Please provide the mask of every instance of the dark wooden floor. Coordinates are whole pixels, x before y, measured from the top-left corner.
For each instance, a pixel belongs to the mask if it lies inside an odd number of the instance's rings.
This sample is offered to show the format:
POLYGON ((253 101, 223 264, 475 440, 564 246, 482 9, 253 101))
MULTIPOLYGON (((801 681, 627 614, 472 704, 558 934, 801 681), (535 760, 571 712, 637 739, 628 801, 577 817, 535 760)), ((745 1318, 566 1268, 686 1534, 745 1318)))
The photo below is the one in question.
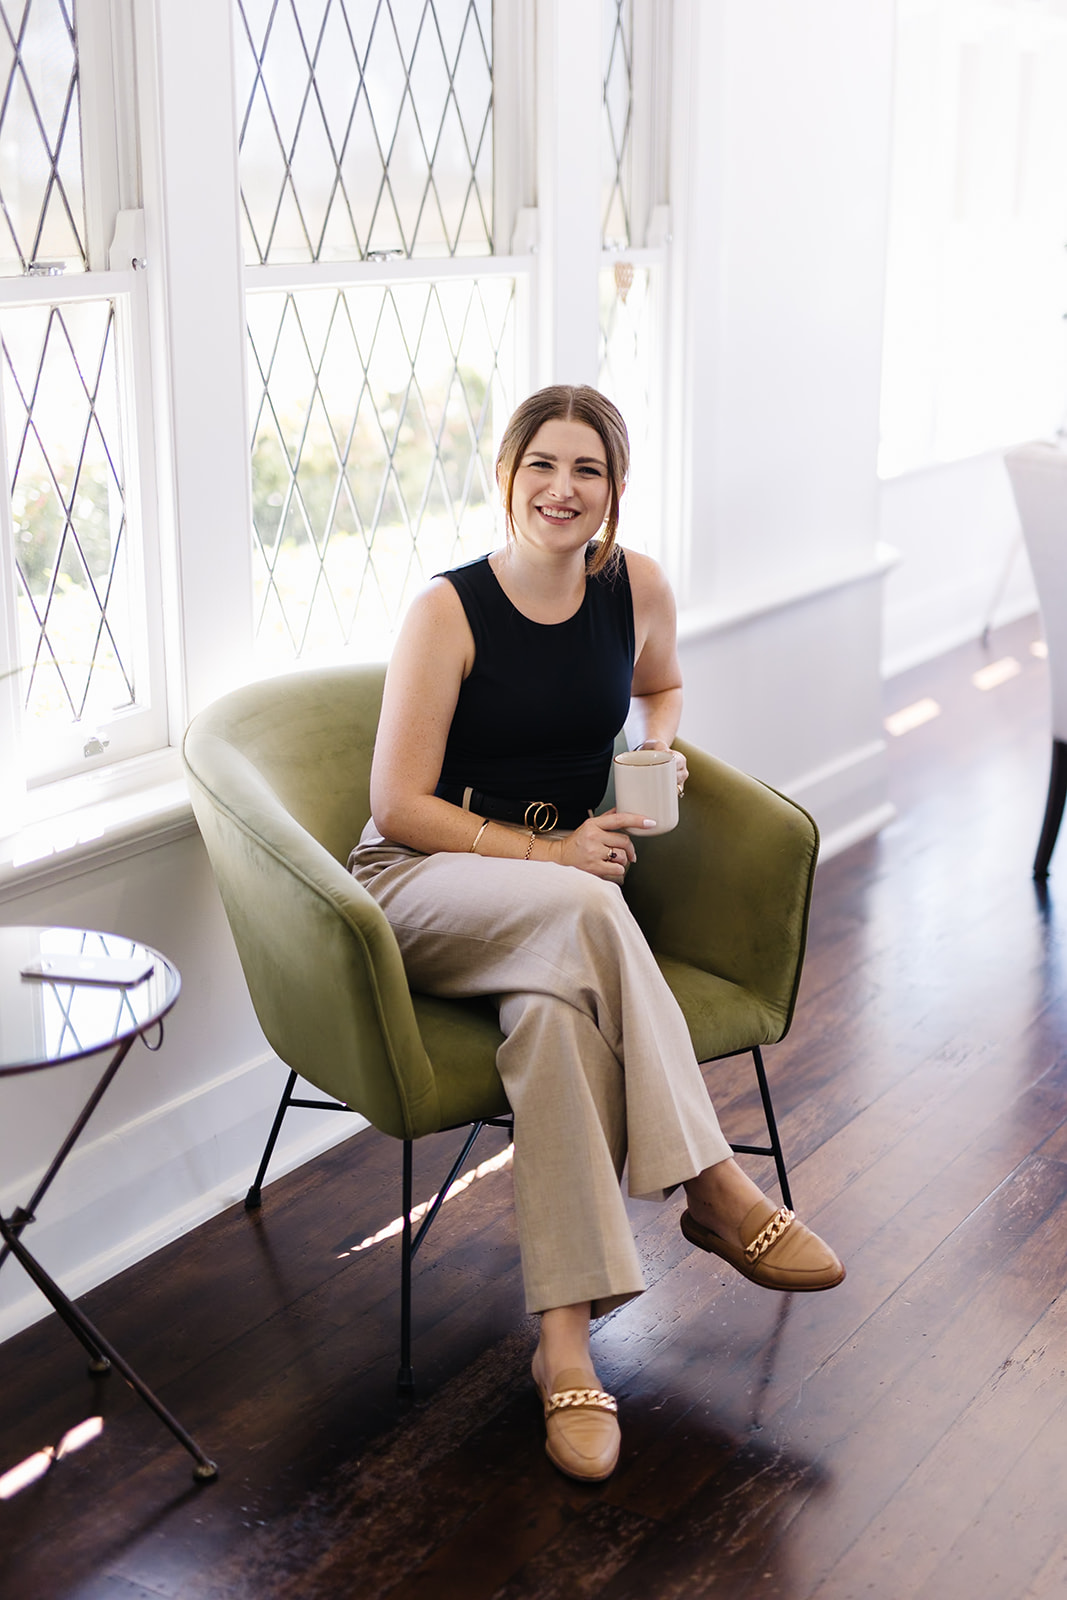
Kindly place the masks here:
MULTIPOLYGON (((1024 622, 891 683, 889 711, 932 694, 942 716, 890 743, 898 821, 820 870, 804 986, 792 1036, 768 1058, 798 1205, 848 1260, 848 1281, 832 1294, 790 1298, 759 1291, 687 1247, 677 1229, 678 1204, 632 1206, 650 1291, 600 1325, 594 1341, 603 1381, 620 1395, 625 1447, 617 1475, 602 1488, 571 1485, 548 1466, 527 1369, 535 1328, 523 1312, 507 1170, 482 1178, 444 1210, 416 1269, 416 1404, 394 1399, 397 1240, 348 1253, 398 1213, 398 1147, 368 1132, 272 1187, 258 1217, 232 1210, 87 1297, 88 1309, 222 1464, 217 1485, 194 1489, 184 1455, 115 1377, 92 1384, 70 1335, 47 1322, 9 1342, 0 1355, 0 1472, 101 1408, 104 1435, 0 1507, 4 1600, 259 1600, 394 1596, 394 1600, 742 1597, 836 1600, 1030 1600, 1067 1595, 1067 955, 1067 843, 1044 896, 1028 876, 1047 779, 1046 668, 1028 650, 1037 626, 1024 622), (970 682, 976 668, 1009 653, 1022 664, 1019 675, 984 694, 970 682)), ((755 1131, 747 1072, 734 1062, 713 1072, 716 1099, 732 1137, 755 1131)), ((419 1147, 418 1190, 428 1194, 445 1153, 440 1139, 419 1147)))

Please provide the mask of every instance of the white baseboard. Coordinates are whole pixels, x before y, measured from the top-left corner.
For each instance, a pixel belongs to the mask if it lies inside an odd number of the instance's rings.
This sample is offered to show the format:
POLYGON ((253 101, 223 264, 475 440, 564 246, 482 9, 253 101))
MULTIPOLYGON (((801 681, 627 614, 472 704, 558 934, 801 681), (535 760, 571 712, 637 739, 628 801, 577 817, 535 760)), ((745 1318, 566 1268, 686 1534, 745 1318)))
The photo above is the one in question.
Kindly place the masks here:
MULTIPOLYGON (((888 651, 883 657, 882 677, 888 679, 971 642, 981 636, 984 624, 974 609, 946 624, 944 608, 929 608, 932 615, 911 620, 911 625, 906 627, 887 625, 887 636, 907 636, 911 642, 888 651)), ((1009 625, 1036 612, 1033 595, 1028 592, 1015 601, 998 606, 990 624, 994 629, 1009 625)), ((1035 628, 1040 626, 1035 617, 1035 628)))
POLYGON ((851 750, 840 757, 781 786, 782 791, 812 814, 820 829, 820 859, 825 860, 878 831, 895 817, 895 808, 886 800, 887 756, 885 741, 877 738, 851 750))
POLYGON ((884 802, 845 825, 820 837, 820 862, 825 862, 865 839, 874 836, 895 819, 897 815, 896 809, 890 802, 884 802))
MULTIPOLYGON (((240 1200, 254 1175, 284 1083, 285 1067, 269 1052, 75 1149, 26 1233, 27 1245, 70 1297, 75 1299, 240 1200)), ((357 1115, 297 1110, 286 1118, 267 1178, 269 1183, 368 1125, 357 1115)), ((50 1306, 13 1260, 0 1276, 0 1342, 48 1314, 50 1306)), ((6 1187, 1 1201, 6 1212, 30 1196, 38 1174, 6 1187)))

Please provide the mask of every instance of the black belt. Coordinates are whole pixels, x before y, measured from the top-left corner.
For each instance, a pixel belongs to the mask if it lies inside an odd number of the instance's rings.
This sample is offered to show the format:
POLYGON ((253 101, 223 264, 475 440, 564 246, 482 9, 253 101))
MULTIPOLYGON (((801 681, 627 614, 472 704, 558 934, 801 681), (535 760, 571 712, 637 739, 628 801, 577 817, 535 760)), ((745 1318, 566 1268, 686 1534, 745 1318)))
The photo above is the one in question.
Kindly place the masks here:
POLYGON ((468 789, 459 785, 439 784, 436 791, 438 797, 484 817, 517 824, 529 828, 536 833, 548 833, 559 827, 570 829, 576 828, 585 820, 588 813, 561 809, 553 801, 541 800, 526 801, 488 795, 473 788, 468 789))

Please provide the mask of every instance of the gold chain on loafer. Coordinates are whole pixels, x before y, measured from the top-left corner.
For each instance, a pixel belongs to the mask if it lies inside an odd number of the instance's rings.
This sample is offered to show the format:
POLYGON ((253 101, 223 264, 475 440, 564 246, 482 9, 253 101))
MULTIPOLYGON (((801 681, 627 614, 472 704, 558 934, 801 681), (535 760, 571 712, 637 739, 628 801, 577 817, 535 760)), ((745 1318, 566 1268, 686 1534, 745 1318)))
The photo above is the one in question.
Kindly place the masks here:
POLYGON ((598 1410, 617 1414, 618 1408, 617 1399, 612 1395, 599 1389, 583 1388, 560 1391, 551 1395, 545 1403, 545 1420, 558 1411, 578 1407, 598 1410))
POLYGON ((745 1248, 744 1253, 748 1264, 754 1265, 784 1234, 795 1220, 795 1213, 788 1208, 784 1207, 778 1209, 752 1241, 745 1248))

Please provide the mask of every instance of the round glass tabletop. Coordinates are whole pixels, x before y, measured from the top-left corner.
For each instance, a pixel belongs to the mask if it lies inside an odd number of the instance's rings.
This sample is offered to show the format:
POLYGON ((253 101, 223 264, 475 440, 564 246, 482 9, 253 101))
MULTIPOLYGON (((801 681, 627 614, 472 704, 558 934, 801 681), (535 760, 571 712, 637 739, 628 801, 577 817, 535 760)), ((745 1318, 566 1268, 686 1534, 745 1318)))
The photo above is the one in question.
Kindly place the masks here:
POLYGON ((0 1075, 31 1071, 68 1062, 103 1051, 148 1030, 172 1008, 180 993, 180 973, 168 960, 152 948, 111 933, 63 927, 0 926, 0 1075))

